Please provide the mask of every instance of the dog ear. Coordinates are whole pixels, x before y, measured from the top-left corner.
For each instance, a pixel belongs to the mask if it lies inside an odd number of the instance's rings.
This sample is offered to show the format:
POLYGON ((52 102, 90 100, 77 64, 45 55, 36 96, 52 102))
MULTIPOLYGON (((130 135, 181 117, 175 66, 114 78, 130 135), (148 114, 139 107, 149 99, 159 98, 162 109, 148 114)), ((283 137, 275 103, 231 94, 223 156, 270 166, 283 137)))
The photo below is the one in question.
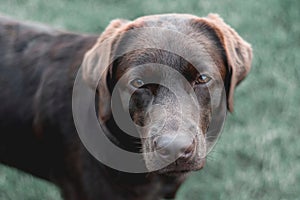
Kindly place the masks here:
POLYGON ((244 79, 249 72, 251 67, 252 57, 252 50, 251 45, 241 38, 235 30, 234 30, 228 25, 216 14, 209 14, 205 19, 216 32, 221 41, 222 44, 225 50, 227 60, 227 64, 230 75, 230 82, 228 94, 227 99, 227 105, 230 112, 233 112, 233 106, 234 90, 236 86, 244 79))
POLYGON ((99 118, 105 122, 111 115, 111 105, 110 103, 111 99, 111 95, 108 89, 107 82, 108 75, 109 71, 109 67, 112 61, 111 56, 113 49, 114 44, 117 40, 121 27, 122 27, 129 22, 125 20, 121 20, 117 19, 112 21, 101 35, 98 40, 96 44, 85 54, 82 64, 83 78, 86 83, 92 88, 97 90, 99 94, 99 118))

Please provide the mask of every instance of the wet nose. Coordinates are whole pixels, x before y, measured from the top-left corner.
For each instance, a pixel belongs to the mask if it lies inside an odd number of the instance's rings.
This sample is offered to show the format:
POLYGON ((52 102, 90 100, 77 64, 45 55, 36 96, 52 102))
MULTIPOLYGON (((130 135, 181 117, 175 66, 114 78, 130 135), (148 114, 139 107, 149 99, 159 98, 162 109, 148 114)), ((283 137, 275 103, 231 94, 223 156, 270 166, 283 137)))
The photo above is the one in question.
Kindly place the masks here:
POLYGON ((195 140, 193 136, 189 135, 179 135, 174 134, 174 136, 172 135, 164 135, 159 137, 154 140, 154 147, 156 150, 158 155, 163 158, 167 160, 171 160, 174 161, 177 159, 182 159, 187 160, 191 158, 195 149, 195 140))

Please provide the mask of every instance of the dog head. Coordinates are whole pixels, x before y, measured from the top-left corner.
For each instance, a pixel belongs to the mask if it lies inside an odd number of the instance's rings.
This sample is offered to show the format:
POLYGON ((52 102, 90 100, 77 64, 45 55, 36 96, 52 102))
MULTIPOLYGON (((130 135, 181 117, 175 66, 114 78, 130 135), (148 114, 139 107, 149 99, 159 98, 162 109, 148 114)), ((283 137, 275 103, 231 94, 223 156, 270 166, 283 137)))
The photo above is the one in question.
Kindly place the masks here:
POLYGON ((151 171, 156 170, 160 173, 174 174, 201 169, 204 165, 210 138, 216 139, 216 135, 208 136, 208 130, 215 115, 221 115, 218 111, 225 112, 222 99, 225 99, 229 111, 233 111, 233 96, 236 85, 244 79, 250 69, 252 57, 252 50, 250 45, 245 41, 217 15, 211 14, 204 18, 182 14, 168 14, 142 17, 133 21, 119 20, 113 20, 100 37, 97 43, 86 55, 82 64, 84 80, 92 87, 96 87, 99 95, 99 106, 98 110, 99 120, 106 123, 117 144, 129 150, 135 151, 135 147, 142 150, 147 168, 151 171), (126 130, 115 127, 120 124, 128 127, 126 130), (133 121, 135 126, 127 126, 133 121))

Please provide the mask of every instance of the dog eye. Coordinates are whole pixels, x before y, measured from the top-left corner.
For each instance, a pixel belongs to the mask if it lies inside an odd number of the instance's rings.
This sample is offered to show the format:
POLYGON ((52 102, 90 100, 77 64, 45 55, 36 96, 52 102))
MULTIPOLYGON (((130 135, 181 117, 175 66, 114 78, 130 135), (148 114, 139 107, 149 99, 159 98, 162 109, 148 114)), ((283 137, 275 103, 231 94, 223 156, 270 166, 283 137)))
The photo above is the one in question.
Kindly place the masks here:
POLYGON ((142 87, 144 84, 144 82, 140 79, 135 79, 130 82, 130 83, 133 87, 138 88, 142 87))
POLYGON ((211 79, 208 75, 204 74, 200 74, 200 75, 197 79, 195 83, 198 84, 203 84, 208 83, 211 79))

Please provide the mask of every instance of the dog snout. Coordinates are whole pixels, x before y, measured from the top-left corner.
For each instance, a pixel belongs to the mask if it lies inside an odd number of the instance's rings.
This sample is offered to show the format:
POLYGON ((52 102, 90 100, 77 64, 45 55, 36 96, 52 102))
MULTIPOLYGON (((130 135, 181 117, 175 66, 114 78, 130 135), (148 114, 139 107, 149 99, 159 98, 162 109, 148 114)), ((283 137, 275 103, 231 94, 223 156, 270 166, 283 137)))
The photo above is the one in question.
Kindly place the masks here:
POLYGON ((178 159, 183 160, 188 160, 192 158, 195 151, 196 145, 195 138, 188 134, 189 135, 179 135, 173 134, 175 135, 163 135, 154 139, 153 141, 154 147, 159 157, 160 157, 165 160, 172 161, 174 161, 178 159))

